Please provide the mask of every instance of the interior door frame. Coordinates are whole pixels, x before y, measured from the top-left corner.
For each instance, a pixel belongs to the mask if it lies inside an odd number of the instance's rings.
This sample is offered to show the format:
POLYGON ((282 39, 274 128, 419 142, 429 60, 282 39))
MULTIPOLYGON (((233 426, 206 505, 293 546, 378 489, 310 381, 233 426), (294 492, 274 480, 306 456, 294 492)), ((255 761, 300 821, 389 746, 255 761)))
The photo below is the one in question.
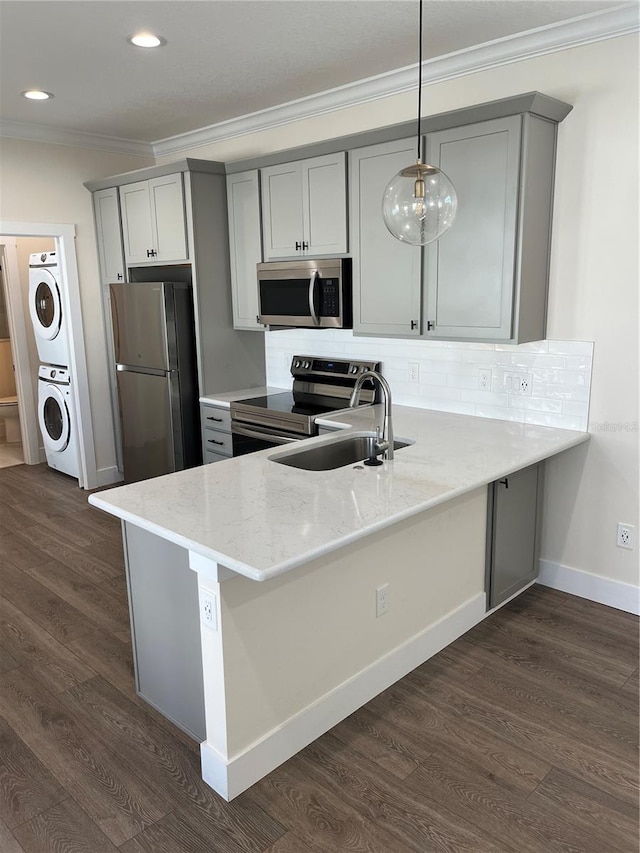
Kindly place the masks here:
MULTIPOLYGON (((62 224, 0 221, 0 234, 10 237, 48 237, 54 239, 63 285, 61 296, 64 313, 68 321, 69 352, 70 360, 69 369, 74 381, 71 387, 72 399, 75 406, 75 415, 80 459, 79 486, 85 489, 93 489, 99 485, 96 462, 92 416, 91 412, 86 354, 84 342, 80 289, 75 248, 75 226, 71 224, 62 224)), ((26 335, 22 299, 15 298, 10 300, 9 311, 16 323, 17 336, 20 336, 20 322, 22 326, 23 341, 26 348, 26 335)), ((14 267, 11 273, 12 283, 10 288, 14 294, 17 287, 20 292, 17 256, 14 242, 14 267)), ((37 414, 34 409, 31 419, 25 411, 27 428, 31 423, 37 423, 37 414)), ((28 399, 33 407, 33 388, 30 375, 28 399)), ((27 436, 27 444, 30 450, 32 436, 27 436)), ((5 252, 7 244, 5 237, 0 237, 0 243, 5 242, 5 252)), ((25 370, 16 370, 18 383, 18 374, 24 374, 25 370)), ((28 394, 19 392, 20 396, 26 400, 28 394)), ((28 364, 28 349, 26 359, 20 364, 28 364)), ((19 376, 21 385, 24 377, 19 376)), ((20 358, 25 354, 21 350, 20 358)))

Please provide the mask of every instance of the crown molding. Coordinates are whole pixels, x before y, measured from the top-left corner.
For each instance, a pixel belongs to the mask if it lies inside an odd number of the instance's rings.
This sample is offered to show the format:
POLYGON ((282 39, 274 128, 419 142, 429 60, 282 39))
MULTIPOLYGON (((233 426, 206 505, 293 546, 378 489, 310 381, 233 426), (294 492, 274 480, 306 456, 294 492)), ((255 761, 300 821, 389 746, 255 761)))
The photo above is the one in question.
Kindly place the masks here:
MULTIPOLYGON (((499 39, 429 60, 423 63, 423 84, 440 82, 519 61, 636 32, 639 28, 638 4, 634 2, 603 12, 598 12, 499 39)), ((262 131, 345 108, 416 90, 417 68, 415 64, 290 102, 186 133, 159 140, 153 143, 153 150, 156 157, 171 155, 248 134, 262 131)))
MULTIPOLYGON (((368 78, 287 103, 150 143, 15 121, 1 121, 0 135, 24 140, 98 149, 147 157, 175 155, 207 145, 274 128, 294 122, 416 90, 417 63, 387 73, 368 78)), ((431 84, 559 51, 637 32, 639 28, 639 7, 637 1, 616 7, 488 42, 423 62, 423 84, 431 84)))
POLYGON ((96 149, 105 151, 129 154, 149 158, 154 158, 154 152, 152 143, 77 131, 54 128, 43 125, 9 120, 1 120, 0 125, 0 137, 8 137, 28 141, 50 143, 76 147, 96 149))

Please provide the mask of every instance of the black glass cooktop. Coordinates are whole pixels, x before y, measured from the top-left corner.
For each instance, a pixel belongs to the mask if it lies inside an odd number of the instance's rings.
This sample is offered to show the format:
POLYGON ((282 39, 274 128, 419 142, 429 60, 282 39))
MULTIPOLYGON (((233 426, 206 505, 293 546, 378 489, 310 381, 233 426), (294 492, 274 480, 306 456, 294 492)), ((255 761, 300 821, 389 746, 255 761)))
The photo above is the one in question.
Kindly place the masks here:
POLYGON ((296 399, 292 392, 283 392, 277 394, 237 401, 235 405, 245 408, 255 408, 261 410, 267 410, 279 414, 298 414, 313 417, 333 411, 337 411, 348 406, 348 400, 336 401, 335 406, 327 403, 313 403, 296 399))

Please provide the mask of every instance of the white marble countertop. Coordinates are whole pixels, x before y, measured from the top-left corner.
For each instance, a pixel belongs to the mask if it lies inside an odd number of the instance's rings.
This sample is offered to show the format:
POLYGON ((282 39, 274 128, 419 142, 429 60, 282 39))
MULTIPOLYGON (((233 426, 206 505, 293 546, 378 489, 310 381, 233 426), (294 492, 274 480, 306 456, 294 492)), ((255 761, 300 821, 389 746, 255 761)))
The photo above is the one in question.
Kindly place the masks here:
POLYGON ((267 386, 259 386, 259 387, 237 390, 229 392, 221 392, 204 395, 199 398, 200 403, 225 408, 230 408, 230 403, 240 400, 253 398, 290 391, 290 388, 283 388, 267 386))
MULTIPOLYGON (((394 460, 379 467, 349 466, 329 471, 306 471, 275 463, 270 457, 287 452, 280 447, 92 494, 89 503, 254 580, 263 581, 287 571, 392 524, 588 440, 588 433, 398 406, 393 407, 395 437, 416 442, 396 452, 394 460)), ((323 418, 319 423, 348 428, 352 431, 371 430, 380 422, 383 406, 377 405, 323 418)), ((307 438, 305 446, 322 444, 341 438, 344 433, 307 438)), ((294 447, 302 450, 302 441, 294 447)))

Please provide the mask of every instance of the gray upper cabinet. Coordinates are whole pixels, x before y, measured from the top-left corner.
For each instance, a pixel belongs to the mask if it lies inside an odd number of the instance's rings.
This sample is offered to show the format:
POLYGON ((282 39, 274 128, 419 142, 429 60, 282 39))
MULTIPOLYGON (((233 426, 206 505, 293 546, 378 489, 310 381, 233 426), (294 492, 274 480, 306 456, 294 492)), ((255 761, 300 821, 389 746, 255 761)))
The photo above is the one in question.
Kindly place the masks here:
POLYGON ((415 139, 404 139, 350 151, 349 171, 350 227, 353 264, 354 334, 418 336, 420 331, 421 279, 421 249, 401 243, 388 232, 382 216, 382 198, 386 185, 399 170, 415 161, 415 139))
POLYGON ((94 214, 95 219, 101 283, 106 284, 125 280, 125 273, 119 207, 118 191, 115 187, 95 192, 93 196, 94 214))
POLYGON ((257 169, 229 175, 226 179, 229 228, 230 266, 234 328, 240 329, 264 331, 264 326, 258 322, 258 299, 256 266, 262 259, 260 216, 259 175, 257 169))
POLYGON ((346 188, 346 154, 341 152, 324 156, 268 167, 261 170, 261 180, 263 239, 264 261, 303 256, 321 256, 347 253, 346 188))
POLYGON ((182 174, 178 173, 120 186, 120 198, 125 256, 128 265, 152 263, 174 263, 188 260, 184 197, 182 174))
POLYGON ((427 338, 438 339, 517 343, 543 339, 546 334, 546 312, 556 132, 556 123, 525 113, 428 134, 425 159, 443 170, 452 180, 458 196, 457 219, 450 231, 439 240, 425 248, 423 333, 427 338))

